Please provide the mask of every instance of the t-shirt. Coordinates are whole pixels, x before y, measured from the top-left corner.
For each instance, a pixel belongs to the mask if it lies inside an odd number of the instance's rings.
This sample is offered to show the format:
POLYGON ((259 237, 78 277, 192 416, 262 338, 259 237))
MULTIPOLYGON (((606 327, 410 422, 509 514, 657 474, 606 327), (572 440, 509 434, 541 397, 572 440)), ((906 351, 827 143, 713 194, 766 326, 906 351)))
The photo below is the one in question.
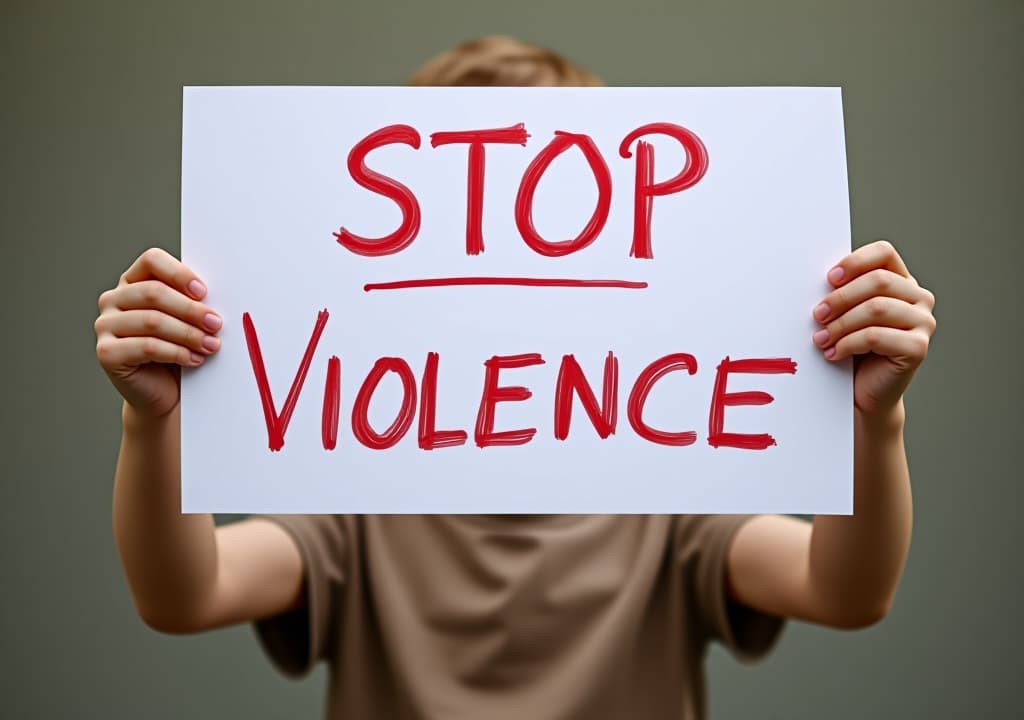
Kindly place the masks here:
POLYGON ((746 518, 741 516, 506 516, 420 516, 270 516, 296 540, 306 569, 306 608, 257 622, 258 635, 274 663, 287 675, 302 676, 318 660, 329 661, 327 718, 390 720, 696 719, 706 716, 706 698, 703 661, 710 640, 720 641, 742 660, 755 659, 771 648, 783 621, 728 603, 725 584, 726 555, 732 538, 746 518))

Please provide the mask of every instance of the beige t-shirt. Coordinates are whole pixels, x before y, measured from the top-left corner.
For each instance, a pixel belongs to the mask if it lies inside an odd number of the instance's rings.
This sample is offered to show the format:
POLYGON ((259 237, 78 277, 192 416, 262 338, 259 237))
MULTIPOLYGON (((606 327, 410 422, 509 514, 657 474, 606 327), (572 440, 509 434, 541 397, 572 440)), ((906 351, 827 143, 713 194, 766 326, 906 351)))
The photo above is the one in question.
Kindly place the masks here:
POLYGON ((697 719, 706 714, 703 660, 709 640, 719 640, 741 659, 751 660, 767 652, 781 629, 781 620, 728 604, 725 591, 725 562, 731 539, 746 517, 729 516, 434 516, 273 516, 297 541, 307 572, 307 608, 256 623, 264 647, 283 673, 301 676, 320 658, 330 663, 327 718, 483 720, 612 719, 697 719))

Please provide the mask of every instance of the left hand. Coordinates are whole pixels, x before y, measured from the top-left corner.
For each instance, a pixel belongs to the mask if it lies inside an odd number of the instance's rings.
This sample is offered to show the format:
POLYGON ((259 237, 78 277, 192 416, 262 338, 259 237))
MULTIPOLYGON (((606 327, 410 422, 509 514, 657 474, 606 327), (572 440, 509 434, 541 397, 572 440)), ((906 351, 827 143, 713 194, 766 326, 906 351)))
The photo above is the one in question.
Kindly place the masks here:
POLYGON ((824 351, 825 358, 834 362, 853 356, 855 365, 854 395, 856 410, 868 416, 883 416, 897 407, 917 368, 927 355, 930 339, 937 327, 933 312, 935 296, 916 282, 893 245, 883 240, 861 247, 844 258, 828 272, 828 279, 833 288, 813 310, 814 318, 824 327, 813 335, 813 342, 824 351))

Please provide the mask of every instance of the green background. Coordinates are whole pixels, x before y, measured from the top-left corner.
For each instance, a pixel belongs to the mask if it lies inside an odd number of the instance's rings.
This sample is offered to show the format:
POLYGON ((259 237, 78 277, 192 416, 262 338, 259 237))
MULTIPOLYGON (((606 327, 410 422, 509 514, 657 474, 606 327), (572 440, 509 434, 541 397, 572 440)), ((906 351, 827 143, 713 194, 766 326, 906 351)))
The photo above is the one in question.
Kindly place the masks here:
POLYGON ((674 0, 459 2, 17 2, 2 0, 0 14, 3 324, 3 447, 0 513, 3 571, 0 581, 0 715, 11 717, 273 718, 321 715, 325 673, 296 684, 275 675, 246 627, 186 638, 160 636, 135 617, 111 538, 111 480, 119 434, 119 402, 94 359, 95 299, 146 246, 178 249, 181 85, 197 84, 401 84, 423 59, 459 41, 485 33, 507 33, 556 48, 617 85, 842 85, 844 92, 855 243, 886 237, 897 243, 918 279, 937 294, 939 327, 930 356, 910 393, 908 439, 916 496, 915 542, 896 605, 887 620, 866 632, 841 633, 793 623, 773 657, 755 668, 741 667, 717 649, 709 657, 713 718, 998 718, 1020 716, 1020 482, 1021 322, 1016 313, 1024 182, 1024 2, 674 0))

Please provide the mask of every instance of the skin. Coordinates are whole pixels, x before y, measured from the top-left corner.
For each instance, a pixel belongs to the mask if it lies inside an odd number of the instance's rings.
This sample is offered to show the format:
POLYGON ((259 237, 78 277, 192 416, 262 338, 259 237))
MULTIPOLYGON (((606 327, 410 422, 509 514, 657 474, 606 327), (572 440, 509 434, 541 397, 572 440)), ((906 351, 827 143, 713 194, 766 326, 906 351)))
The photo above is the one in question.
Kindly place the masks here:
MULTIPOLYGON (((98 360, 124 399, 122 440, 115 478, 113 519, 116 541, 139 614, 152 628, 171 633, 194 632, 269 616, 303 606, 304 568, 292 537, 269 520, 251 519, 216 529, 211 516, 180 514, 180 366, 197 367, 219 349, 220 315, 203 301, 208 291, 193 271, 162 250, 152 249, 144 252, 120 278, 117 287, 101 294, 96 328, 98 360)), ((810 523, 782 516, 753 516, 733 539, 727 562, 727 590, 732 601, 777 616, 796 618, 838 628, 860 628, 879 621, 890 608, 909 549, 912 515, 909 472, 903 445, 904 410, 902 396, 923 359, 935 329, 934 296, 915 281, 892 244, 882 241, 857 249, 826 274, 833 289, 812 312, 822 328, 811 338, 830 362, 855 357, 855 515, 817 517, 810 523)))

